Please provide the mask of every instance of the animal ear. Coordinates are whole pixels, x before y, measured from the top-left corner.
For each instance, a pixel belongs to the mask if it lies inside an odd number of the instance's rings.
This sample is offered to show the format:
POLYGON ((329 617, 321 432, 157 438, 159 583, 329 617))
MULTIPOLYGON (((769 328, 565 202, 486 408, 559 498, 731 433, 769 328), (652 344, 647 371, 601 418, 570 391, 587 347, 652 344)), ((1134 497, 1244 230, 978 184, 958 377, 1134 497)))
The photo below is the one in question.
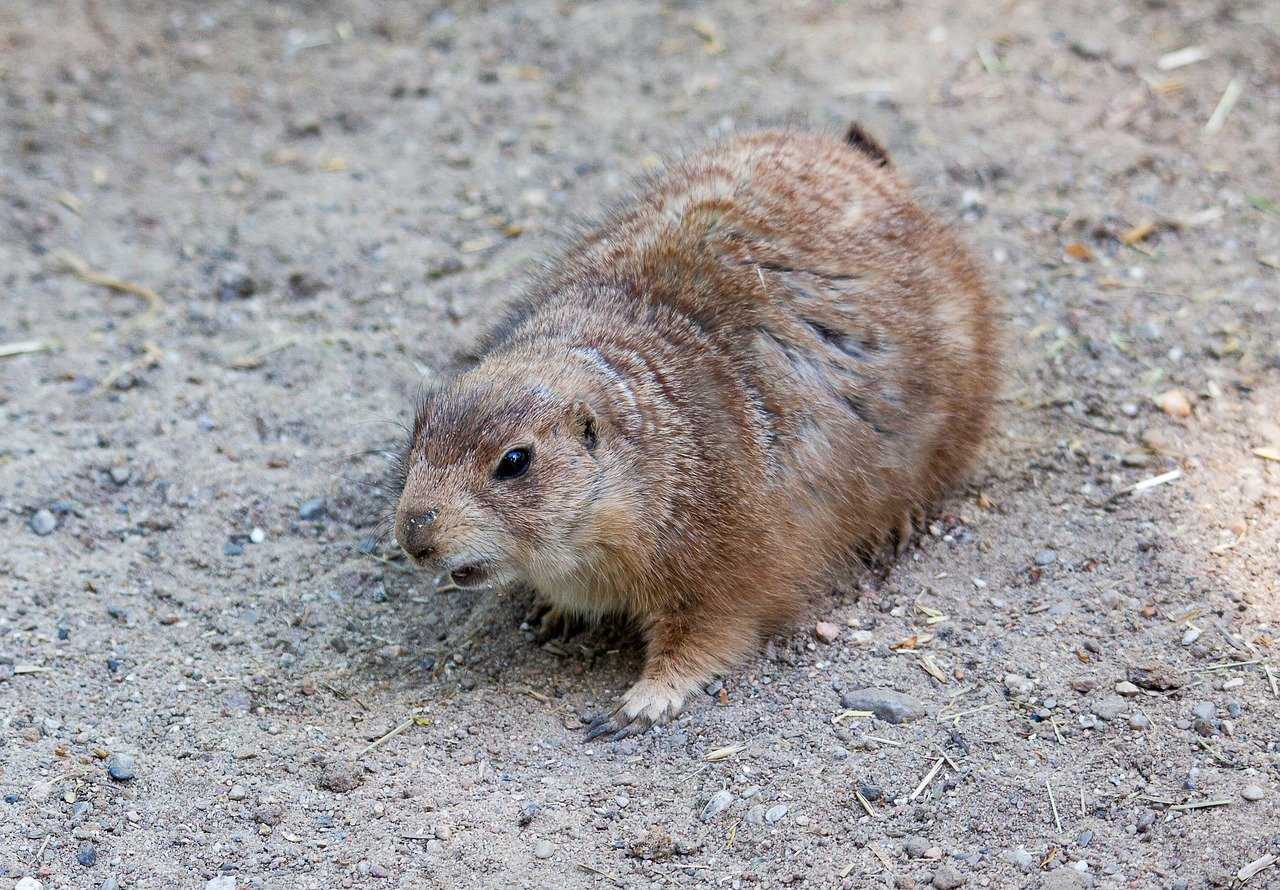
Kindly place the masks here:
POLYGON ((572 407, 572 421, 574 429, 588 451, 593 451, 597 443, 597 422, 595 412, 585 400, 576 400, 572 407))
POLYGON ((846 143, 864 155, 881 167, 890 167, 891 163, 888 153, 885 148, 858 123, 854 122, 849 126, 845 136, 846 143))

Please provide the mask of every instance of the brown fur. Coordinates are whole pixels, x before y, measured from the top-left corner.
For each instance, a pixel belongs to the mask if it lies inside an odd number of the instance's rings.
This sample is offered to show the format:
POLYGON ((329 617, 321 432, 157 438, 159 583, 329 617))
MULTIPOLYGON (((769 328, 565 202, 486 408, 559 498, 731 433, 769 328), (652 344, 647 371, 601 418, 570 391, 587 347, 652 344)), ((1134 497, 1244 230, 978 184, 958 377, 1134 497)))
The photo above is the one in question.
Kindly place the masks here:
POLYGON ((592 731, 625 735, 672 717, 693 689, 748 654, 765 635, 788 624, 849 553, 900 530, 970 466, 986 428, 995 393, 998 362, 997 307, 969 256, 949 231, 918 207, 878 144, 855 126, 845 141, 803 132, 766 131, 734 138, 676 165, 567 252, 492 337, 477 365, 425 398, 406 456, 407 474, 397 513, 397 538, 436 570, 479 564, 486 584, 528 583, 563 613, 630 614, 646 629, 647 651, 643 677, 592 731), (529 474, 506 482, 491 478, 500 455, 514 446, 532 446, 529 474), (425 532, 407 523, 429 510, 439 515, 425 532))

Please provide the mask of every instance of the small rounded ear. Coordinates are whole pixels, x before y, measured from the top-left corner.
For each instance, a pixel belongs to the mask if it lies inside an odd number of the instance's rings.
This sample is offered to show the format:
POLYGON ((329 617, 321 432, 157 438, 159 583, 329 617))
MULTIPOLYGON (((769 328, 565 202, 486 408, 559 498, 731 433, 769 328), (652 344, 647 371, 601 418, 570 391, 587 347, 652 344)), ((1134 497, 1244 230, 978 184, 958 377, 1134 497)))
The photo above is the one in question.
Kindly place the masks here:
POLYGON ((588 451, 593 451, 597 443, 597 422, 595 413, 589 404, 583 400, 576 400, 572 407, 572 415, 573 427, 588 451))

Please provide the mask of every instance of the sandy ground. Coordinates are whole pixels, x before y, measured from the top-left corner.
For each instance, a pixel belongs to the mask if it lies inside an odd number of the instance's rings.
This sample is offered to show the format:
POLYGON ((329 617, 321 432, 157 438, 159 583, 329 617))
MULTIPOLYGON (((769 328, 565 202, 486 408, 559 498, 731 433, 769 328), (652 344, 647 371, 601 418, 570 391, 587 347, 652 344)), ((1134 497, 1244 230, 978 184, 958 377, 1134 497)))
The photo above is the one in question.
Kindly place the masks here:
MULTIPOLYGON (((0 5, 0 347, 26 343, 0 365, 0 888, 658 887, 913 887, 1229 887, 1246 864, 1280 854, 1280 695, 1280 488, 1280 364, 1280 5, 1258 2, 981 2, 445 3, 14 0, 0 5), (944 503, 908 557, 819 597, 809 622, 710 689, 671 727, 617 744, 582 744, 581 718, 622 691, 639 666, 635 647, 603 632, 540 649, 519 626, 526 602, 434 598, 388 546, 366 546, 379 514, 380 447, 395 439, 420 381, 466 344, 572 221, 618 196, 662 155, 733 129, 796 117, 831 128, 857 117, 882 136, 925 200, 964 231, 1008 300, 1012 365, 998 433, 973 483, 944 503), (844 714, 842 699, 872 685, 908 696, 906 723, 844 714), (155 290, 157 305, 70 272, 89 269, 155 290), (489 610, 479 640, 467 646, 457 628, 477 608, 489 610), (1215 132, 1204 129, 1231 83, 1240 95, 1215 132), (816 620, 840 625, 835 643, 814 639, 816 620), (1181 476, 1136 494, 1127 487, 1178 470, 1181 476)), ((1280 887, 1279 865, 1260 870, 1247 887, 1280 887)))

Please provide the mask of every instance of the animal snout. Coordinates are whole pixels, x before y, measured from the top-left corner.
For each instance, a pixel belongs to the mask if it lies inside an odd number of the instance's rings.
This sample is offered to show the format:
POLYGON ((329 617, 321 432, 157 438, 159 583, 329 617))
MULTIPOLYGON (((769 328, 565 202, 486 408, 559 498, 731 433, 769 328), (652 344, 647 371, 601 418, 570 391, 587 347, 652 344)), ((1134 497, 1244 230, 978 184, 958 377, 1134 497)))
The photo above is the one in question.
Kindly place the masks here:
POLYGON ((402 549, 412 557, 419 560, 430 560, 436 553, 433 527, 438 515, 438 509, 430 509, 422 512, 402 512, 397 525, 397 539, 402 549))

